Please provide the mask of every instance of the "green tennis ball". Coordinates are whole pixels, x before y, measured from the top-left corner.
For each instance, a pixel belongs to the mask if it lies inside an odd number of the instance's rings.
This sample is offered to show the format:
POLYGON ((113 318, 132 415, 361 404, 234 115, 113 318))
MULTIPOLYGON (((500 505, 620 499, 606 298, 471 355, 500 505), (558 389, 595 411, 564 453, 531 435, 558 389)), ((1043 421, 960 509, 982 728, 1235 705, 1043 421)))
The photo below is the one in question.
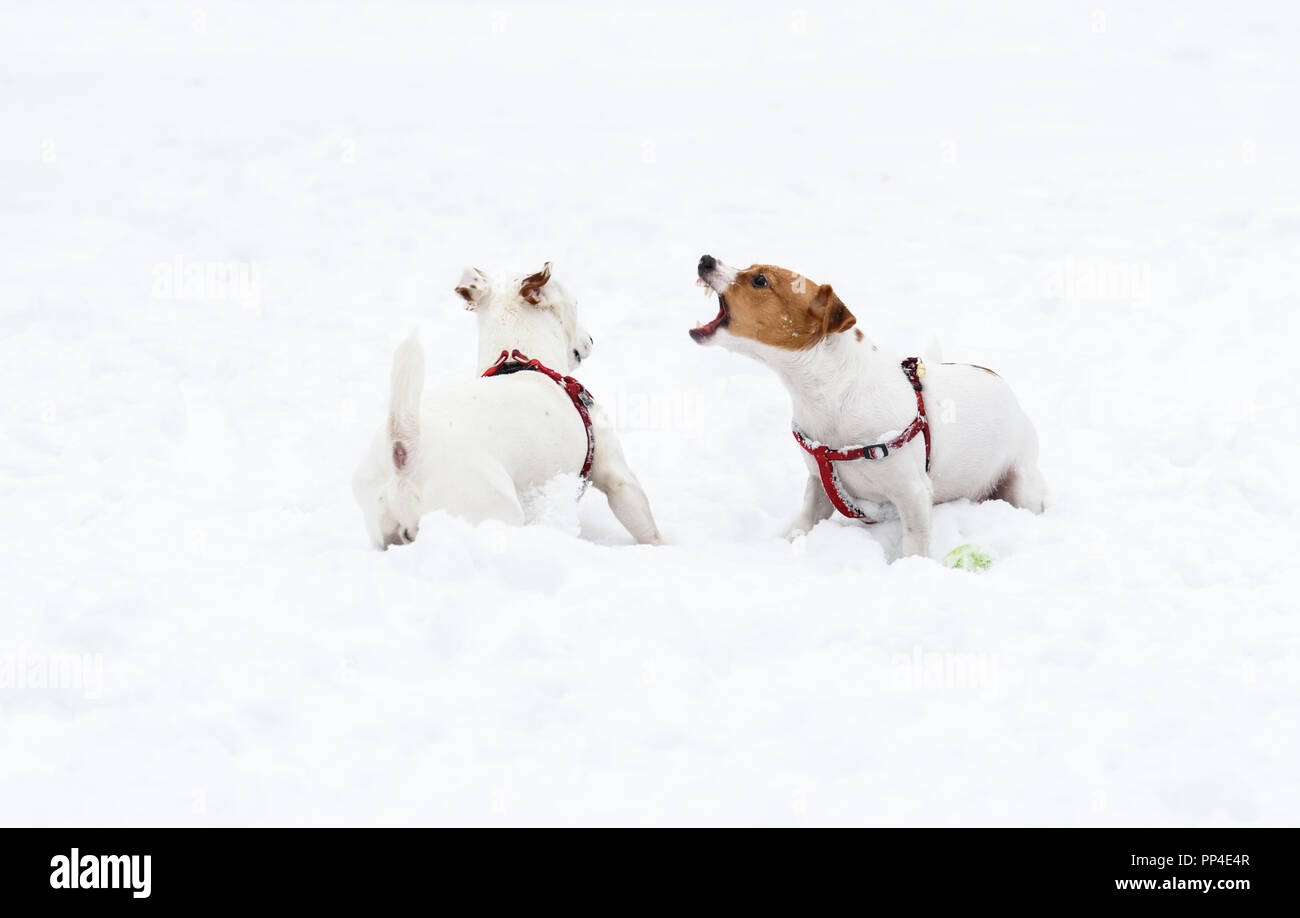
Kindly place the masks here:
POLYGON ((988 569, 993 563, 994 558, 989 552, 972 544, 966 544, 957 547, 948 553, 942 562, 946 567, 974 572, 981 572, 988 569))

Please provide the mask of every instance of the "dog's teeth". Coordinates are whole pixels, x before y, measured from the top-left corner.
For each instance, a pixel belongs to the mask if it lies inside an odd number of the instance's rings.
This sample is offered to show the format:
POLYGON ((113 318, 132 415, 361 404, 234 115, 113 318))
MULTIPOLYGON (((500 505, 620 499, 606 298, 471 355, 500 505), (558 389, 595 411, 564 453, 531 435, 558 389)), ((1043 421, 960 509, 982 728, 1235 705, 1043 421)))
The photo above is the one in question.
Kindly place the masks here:
POLYGON ((703 286, 703 293, 706 298, 710 297, 713 292, 711 288, 705 283, 703 286))

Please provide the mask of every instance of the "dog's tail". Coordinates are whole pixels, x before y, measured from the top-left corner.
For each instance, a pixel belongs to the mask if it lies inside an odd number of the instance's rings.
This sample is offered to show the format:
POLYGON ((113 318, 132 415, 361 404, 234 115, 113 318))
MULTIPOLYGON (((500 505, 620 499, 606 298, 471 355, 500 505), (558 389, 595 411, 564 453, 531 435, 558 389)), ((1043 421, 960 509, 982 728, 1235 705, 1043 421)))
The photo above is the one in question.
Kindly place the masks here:
POLYGON ((394 357, 391 380, 390 407, 388 422, 392 451, 392 459, 397 472, 401 474, 414 467, 419 445, 421 401, 424 382, 424 357, 417 332, 412 332, 398 348, 394 357))

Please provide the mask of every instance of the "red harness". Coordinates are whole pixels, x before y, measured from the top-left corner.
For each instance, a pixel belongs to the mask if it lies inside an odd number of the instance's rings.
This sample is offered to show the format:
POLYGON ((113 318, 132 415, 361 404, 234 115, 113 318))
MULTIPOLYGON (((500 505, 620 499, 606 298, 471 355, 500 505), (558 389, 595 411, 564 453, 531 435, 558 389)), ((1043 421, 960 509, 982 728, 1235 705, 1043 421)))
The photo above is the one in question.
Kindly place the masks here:
POLYGON ((522 371, 536 371, 546 376, 561 386, 569 397, 580 416, 584 426, 587 442, 587 451, 580 475, 585 489, 594 460, 595 440, 589 408, 593 403, 592 397, 582 384, 572 377, 565 376, 533 359, 529 359, 517 349, 512 351, 503 350, 496 363, 483 372, 482 377, 506 375, 522 371))
POLYGON ((924 436, 926 452, 926 472, 930 467, 931 437, 923 399, 921 379, 924 375, 924 367, 916 357, 902 360, 901 366, 914 390, 917 404, 917 415, 899 435, 887 442, 871 445, 833 449, 810 439, 795 426, 792 432, 799 445, 815 459, 822 484, 827 496, 838 511, 848 517, 870 524, 879 522, 870 518, 850 500, 843 490, 833 463, 843 461, 884 459, 893 450, 899 449, 920 434, 924 436))

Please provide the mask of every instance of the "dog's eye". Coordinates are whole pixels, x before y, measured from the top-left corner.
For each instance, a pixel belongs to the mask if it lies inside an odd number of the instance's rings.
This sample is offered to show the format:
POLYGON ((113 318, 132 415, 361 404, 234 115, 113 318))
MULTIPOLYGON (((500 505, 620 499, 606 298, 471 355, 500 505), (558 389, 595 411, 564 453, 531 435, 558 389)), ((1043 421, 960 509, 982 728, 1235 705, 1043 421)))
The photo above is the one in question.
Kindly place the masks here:
POLYGON ((757 288, 764 288, 768 287, 768 282, 764 274, 756 274, 752 281, 752 285, 757 288))

